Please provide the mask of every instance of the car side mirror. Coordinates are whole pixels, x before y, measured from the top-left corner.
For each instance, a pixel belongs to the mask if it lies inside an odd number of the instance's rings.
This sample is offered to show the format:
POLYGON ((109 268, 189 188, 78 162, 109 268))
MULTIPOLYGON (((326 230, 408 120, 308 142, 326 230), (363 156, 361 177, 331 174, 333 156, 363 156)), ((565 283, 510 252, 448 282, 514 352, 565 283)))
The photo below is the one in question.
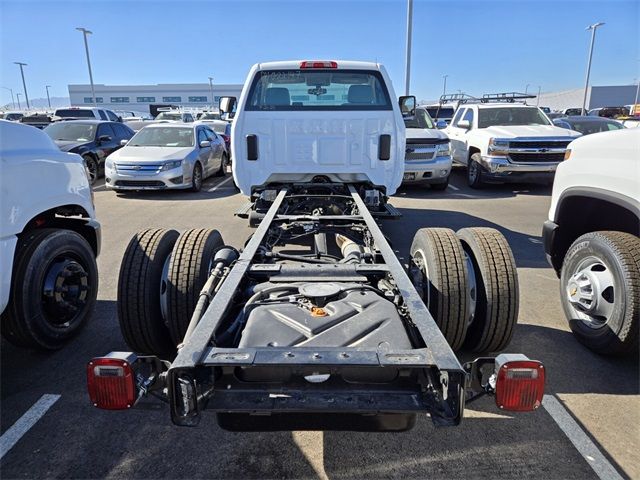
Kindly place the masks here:
POLYGON ((459 120, 456 126, 460 128, 462 128, 468 130, 471 128, 471 125, 469 121, 467 120, 459 120))
POLYGON ((447 126, 447 122, 444 120, 438 120, 436 123, 436 128, 439 129, 445 129, 447 126))
POLYGON ((120 146, 124 146, 127 145, 127 144, 129 140, 123 139, 120 142, 120 146))
POLYGON ((399 104, 401 113, 403 117, 414 117, 416 112, 416 96, 400 96, 399 99, 399 104))
POLYGON ((97 140, 99 144, 109 142, 112 140, 111 136, 107 135, 100 135, 97 140))
POLYGON ((225 113, 230 114, 232 113, 236 103, 236 97, 232 97, 230 96, 228 97, 221 97, 219 101, 219 107, 220 113, 225 113))
POLYGON ((200 148, 206 148, 211 146, 211 142, 207 140, 204 140, 199 143, 200 148))

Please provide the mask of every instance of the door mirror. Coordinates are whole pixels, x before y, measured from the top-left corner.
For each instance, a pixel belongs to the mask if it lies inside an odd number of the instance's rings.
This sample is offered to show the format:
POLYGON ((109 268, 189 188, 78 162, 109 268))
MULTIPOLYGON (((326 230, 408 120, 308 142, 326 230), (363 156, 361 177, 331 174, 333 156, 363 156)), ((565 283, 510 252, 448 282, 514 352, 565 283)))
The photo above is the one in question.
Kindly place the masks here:
POLYGON ((124 146, 127 145, 127 144, 129 140, 125 139, 122 139, 120 142, 120 146, 124 146))
POLYGON ((98 137, 97 142, 99 144, 109 142, 112 140, 111 136, 107 135, 102 135, 98 137))
POLYGON ((405 117, 411 117, 415 116, 416 110, 416 100, 415 96, 400 96, 399 99, 399 104, 402 116, 405 117))
POLYGON ((207 140, 204 140, 199 143, 200 148, 206 148, 211 146, 211 142, 207 140))
POLYGON ((471 125, 469 121, 467 120, 459 120, 456 126, 460 128, 462 128, 468 130, 471 128, 471 125))
POLYGON ((220 113, 225 113, 229 114, 233 112, 235 105, 236 101, 236 97, 221 97, 219 101, 219 107, 220 113))
POLYGON ((437 130, 438 129, 444 129, 448 126, 446 121, 444 120, 438 120, 436 123, 437 130))

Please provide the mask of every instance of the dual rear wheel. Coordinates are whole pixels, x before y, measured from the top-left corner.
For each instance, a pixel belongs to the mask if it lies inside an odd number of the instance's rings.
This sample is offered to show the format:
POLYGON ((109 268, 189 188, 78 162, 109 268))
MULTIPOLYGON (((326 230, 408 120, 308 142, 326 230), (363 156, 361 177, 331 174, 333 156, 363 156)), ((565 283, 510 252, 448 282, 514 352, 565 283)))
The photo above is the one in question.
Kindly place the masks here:
POLYGON ((514 257, 504 236, 493 228, 464 228, 455 233, 447 228, 424 228, 416 233, 411 247, 412 279, 430 312, 452 349, 479 352, 491 352, 503 350, 510 342, 517 319, 519 295, 517 275, 514 257))

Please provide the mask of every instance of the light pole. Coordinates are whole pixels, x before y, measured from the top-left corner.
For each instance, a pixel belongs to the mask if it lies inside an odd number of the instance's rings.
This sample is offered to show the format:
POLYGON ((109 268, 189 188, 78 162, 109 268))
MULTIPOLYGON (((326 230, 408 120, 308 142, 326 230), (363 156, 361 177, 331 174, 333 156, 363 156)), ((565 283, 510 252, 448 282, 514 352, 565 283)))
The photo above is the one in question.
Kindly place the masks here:
POLYGON ((444 74, 446 75, 443 75, 444 82, 443 89, 443 96, 446 95, 446 85, 448 74, 444 74))
POLYGON ((21 110, 20 98, 19 98, 21 94, 19 92, 17 93, 16 94, 16 95, 18 103, 18 109, 21 110))
POLYGON ((537 97, 536 106, 539 106, 539 102, 541 90, 541 86, 538 86, 538 92, 537 97))
POLYGON ((592 30, 592 34, 591 39, 589 53, 587 70, 586 75, 585 85, 583 101, 582 110, 582 115, 586 115, 586 107, 588 88, 592 58, 596 29, 600 26, 604 25, 604 22, 599 22, 594 24, 587 27, 586 30, 592 30))
POLYGON ((88 46, 87 37, 88 34, 92 34, 92 32, 82 27, 78 27, 75 29, 83 33, 86 56, 89 74, 91 87, 92 97, 94 107, 97 107, 97 105, 95 93, 91 66, 88 46))
POLYGON ((527 84, 525 88, 525 96, 528 92, 528 89, 530 85, 531 84, 527 84))
POLYGON ((412 20, 413 0, 407 0, 407 21, 406 44, 406 57, 405 80, 405 95, 409 95, 410 89, 410 75, 411 53, 412 29, 412 20))
POLYGON ((19 65, 21 73, 22 80, 27 107, 28 110, 30 107, 28 96, 25 79, 24 76, 23 67, 28 65, 26 63, 20 62, 12 62, 15 64, 19 65))
POLYGON ((49 92, 50 85, 46 85, 45 88, 46 88, 48 104, 49 109, 51 109, 50 97, 49 92))
POLYGON ((12 89, 7 87, 2 87, 2 88, 7 90, 10 91, 12 100, 12 108, 15 109, 15 101, 12 89))
POLYGON ((210 88, 211 102, 211 107, 213 111, 214 105, 214 99, 212 81, 213 81, 213 77, 210 76, 208 77, 209 81, 210 88))

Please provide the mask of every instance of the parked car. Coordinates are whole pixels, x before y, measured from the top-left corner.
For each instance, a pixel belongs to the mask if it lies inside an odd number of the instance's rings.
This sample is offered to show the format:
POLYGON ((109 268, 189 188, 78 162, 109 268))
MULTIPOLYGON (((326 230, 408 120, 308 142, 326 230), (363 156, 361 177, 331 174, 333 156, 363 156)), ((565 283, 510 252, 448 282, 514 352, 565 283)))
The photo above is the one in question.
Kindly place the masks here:
POLYGON ((232 126, 230 122, 219 120, 200 120, 205 123, 217 134, 222 138, 225 144, 225 147, 229 157, 231 160, 231 130, 232 126))
POLYGON ((451 105, 432 104, 430 105, 426 105, 425 107, 427 111, 436 124, 440 121, 444 121, 448 125, 453 117, 455 113, 456 108, 451 105))
POLYGON ((445 133, 437 129, 427 110, 418 106, 414 118, 404 118, 406 131, 405 167, 403 179, 403 184, 416 183, 430 184, 433 190, 443 190, 447 188, 452 165, 450 145, 449 139, 445 133))
MULTIPOLYGON (((516 103, 483 103, 461 104, 452 122, 445 131, 450 138, 454 162, 467 166, 467 183, 473 188, 480 188, 484 183, 499 182, 530 181, 551 183, 557 166, 563 160, 567 144, 579 136, 578 132, 569 131, 552 125, 544 113, 537 107, 516 103)), ((502 94, 497 94, 495 98, 503 99, 502 94)))
POLYGON ((549 107, 539 107, 541 111, 542 111, 546 114, 550 114, 551 112, 551 108, 549 107))
POLYGON ((566 116, 564 113, 560 112, 551 112, 546 114, 549 119, 553 120, 557 118, 565 117, 566 116))
POLYGON ((568 108, 562 111, 562 113, 566 116, 578 116, 582 115, 582 108, 568 108))
POLYGON ((612 118, 616 118, 619 116, 625 116, 629 115, 629 109, 625 107, 603 107, 595 109, 589 111, 589 115, 593 115, 601 117, 612 118))
POLYGON ((156 121, 171 122, 176 122, 189 123, 194 122, 194 118, 191 113, 185 112, 168 111, 166 112, 160 112, 155 118, 156 121))
POLYGON ((23 116, 19 121, 24 124, 28 125, 33 126, 39 129, 43 129, 50 125, 54 121, 53 117, 45 112, 46 113, 31 113, 23 116))
POLYGON ((202 112, 197 115, 197 119, 202 121, 211 120, 221 120, 221 116, 220 113, 210 112, 202 112))
POLYGON ((96 259, 100 249, 100 225, 97 221, 87 172, 79 155, 61 152, 46 134, 38 129, 0 119, 0 213, 2 220, 0 224, 0 307, 2 335, 10 342, 23 347, 49 350, 58 348, 80 331, 90 318, 95 304, 98 288, 98 274, 96 259))
POLYGON ((63 119, 92 119, 116 122, 122 122, 122 118, 117 115, 112 111, 107 109, 90 107, 69 107, 67 108, 60 108, 55 110, 54 116, 63 119))
POLYGON ((569 116, 567 117, 559 118, 553 120, 553 124, 559 127, 579 132, 584 135, 585 135, 607 131, 621 129, 625 127, 620 122, 602 117, 586 116, 569 116))
POLYGON ((189 189, 198 192, 201 188, 203 180, 212 175, 225 175, 228 158, 223 140, 208 127, 204 125, 191 124, 157 123, 146 127, 139 131, 124 147, 107 158, 105 166, 106 187, 117 192, 132 190, 189 189))
POLYGON ((0 112, 0 119, 3 119, 9 121, 20 121, 24 114, 23 112, 11 111, 7 112, 0 112))
POLYGON ((560 278, 560 294, 562 305, 571 329, 578 340, 592 350, 605 354, 637 354, 640 334, 640 178, 637 173, 640 156, 640 131, 632 128, 581 137, 569 144, 565 161, 557 168, 548 220, 544 223, 543 232, 544 245, 548 260, 560 278))
POLYGON ((135 132, 123 123, 91 120, 74 120, 62 122, 56 122, 43 129, 62 151, 80 154, 85 162, 90 175, 91 184, 95 183, 96 179, 104 172, 104 164, 106 157, 121 147, 123 141, 127 141, 132 138, 135 132))

